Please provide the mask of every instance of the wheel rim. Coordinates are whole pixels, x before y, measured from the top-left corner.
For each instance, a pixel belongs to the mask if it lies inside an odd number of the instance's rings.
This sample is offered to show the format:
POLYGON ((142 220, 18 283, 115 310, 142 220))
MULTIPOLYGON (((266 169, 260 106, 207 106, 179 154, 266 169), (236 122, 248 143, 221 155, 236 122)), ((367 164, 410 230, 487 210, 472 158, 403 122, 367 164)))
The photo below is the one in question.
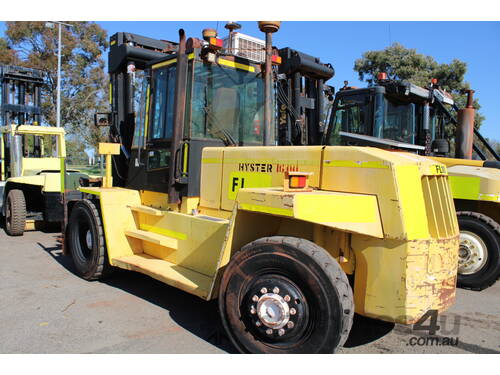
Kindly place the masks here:
POLYGON ((86 261, 90 259, 92 255, 93 242, 93 236, 91 228, 86 220, 82 220, 79 225, 78 232, 78 237, 80 246, 79 247, 81 251, 77 252, 80 259, 86 261))
POLYGON ((92 247, 92 235, 90 230, 87 230, 85 237, 85 242, 88 249, 91 249, 92 247))
POLYGON ((488 256, 487 248, 484 242, 477 234, 467 231, 461 231, 460 234, 459 262, 458 267, 458 273, 464 275, 468 275, 476 273, 482 269, 487 262, 488 256))
POLYGON ((241 305, 241 316, 247 330, 257 337, 264 343, 275 344, 286 343, 287 346, 292 345, 300 341, 303 336, 304 331, 308 328, 309 318, 309 309, 307 301, 303 294, 296 284, 285 277, 275 275, 267 276, 267 274, 264 278, 260 277, 249 286, 241 305))

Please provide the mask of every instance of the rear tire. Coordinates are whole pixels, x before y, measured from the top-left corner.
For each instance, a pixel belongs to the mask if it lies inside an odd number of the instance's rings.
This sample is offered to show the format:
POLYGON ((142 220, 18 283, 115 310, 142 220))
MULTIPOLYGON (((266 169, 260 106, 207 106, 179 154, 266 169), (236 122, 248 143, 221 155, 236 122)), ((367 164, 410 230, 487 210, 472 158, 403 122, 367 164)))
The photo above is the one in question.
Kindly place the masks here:
POLYGON ((322 248, 307 240, 290 237, 275 236, 259 239, 245 246, 233 256, 222 277, 219 296, 219 308, 223 325, 233 344, 241 353, 331 353, 344 344, 351 328, 354 312, 352 291, 346 275, 336 261, 322 248))
POLYGON ((23 235, 25 229, 26 223, 26 203, 24 194, 22 190, 14 189, 9 191, 6 202, 5 229, 7 234, 11 236, 19 236, 23 235))
POLYGON ((74 264, 78 274, 83 278, 87 280, 94 280, 101 279, 110 274, 111 268, 108 260, 103 228, 102 221, 98 210, 95 204, 89 200, 82 200, 75 204, 71 213, 68 225, 68 231, 67 235, 68 239, 69 251, 72 256, 74 264))
POLYGON ((459 262, 458 279, 457 284, 459 287, 477 290, 482 290, 494 284, 500 275, 500 225, 487 216, 476 212, 465 211, 457 213, 460 230, 460 239, 459 262))

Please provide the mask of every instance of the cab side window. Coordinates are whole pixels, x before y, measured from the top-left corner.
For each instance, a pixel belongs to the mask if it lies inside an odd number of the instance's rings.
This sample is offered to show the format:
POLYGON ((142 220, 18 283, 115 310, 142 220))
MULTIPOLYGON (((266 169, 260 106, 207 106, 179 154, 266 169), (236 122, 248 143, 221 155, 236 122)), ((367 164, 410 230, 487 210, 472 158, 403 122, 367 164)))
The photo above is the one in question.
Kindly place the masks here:
POLYGON ((136 97, 134 99, 136 125, 134 130, 134 134, 132 147, 135 148, 141 147, 141 148, 145 146, 144 140, 145 134, 145 130, 147 126, 147 116, 149 112, 149 108, 150 90, 149 81, 145 73, 140 71, 136 78, 140 90, 135 90, 136 97))
POLYGON ((358 134, 370 134, 369 107, 366 96, 351 95, 353 96, 347 96, 340 99, 338 105, 335 115, 335 124, 341 131, 358 134))
POLYGON ((173 129, 173 116, 174 102, 175 80, 175 66, 171 66, 153 70, 153 81, 154 99, 152 104, 151 123, 150 139, 153 140, 168 139, 172 137, 173 129))

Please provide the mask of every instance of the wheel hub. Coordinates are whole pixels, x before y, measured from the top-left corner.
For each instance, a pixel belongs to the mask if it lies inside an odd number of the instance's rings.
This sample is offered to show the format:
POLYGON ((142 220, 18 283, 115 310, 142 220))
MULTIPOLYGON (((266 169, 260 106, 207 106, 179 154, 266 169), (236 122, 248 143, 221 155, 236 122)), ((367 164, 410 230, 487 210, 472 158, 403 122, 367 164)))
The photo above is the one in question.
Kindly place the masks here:
POLYGON ((288 304, 281 295, 273 293, 266 293, 259 298, 256 311, 259 319, 266 326, 275 329, 281 328, 288 323, 290 315, 290 308, 288 304))
POLYGON ((242 306, 242 317, 248 330, 254 334, 259 336, 266 341, 278 341, 288 339, 301 333, 306 327, 309 313, 307 303, 303 295, 296 285, 289 280, 278 276, 270 278, 261 279, 250 288, 242 306))
POLYGON ((466 231, 461 231, 460 234, 459 262, 458 267, 458 274, 467 275, 475 273, 482 269, 486 264, 488 255, 486 246, 484 242, 477 234, 466 231))

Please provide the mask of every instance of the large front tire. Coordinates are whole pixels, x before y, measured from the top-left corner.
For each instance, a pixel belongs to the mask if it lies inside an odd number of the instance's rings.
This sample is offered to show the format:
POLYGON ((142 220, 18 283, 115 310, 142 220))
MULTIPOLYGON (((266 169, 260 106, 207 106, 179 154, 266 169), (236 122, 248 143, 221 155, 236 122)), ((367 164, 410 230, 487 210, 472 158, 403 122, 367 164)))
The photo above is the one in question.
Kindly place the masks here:
POLYGON ((109 274, 111 267, 108 261, 102 221, 98 210, 95 204, 89 200, 83 200, 76 203, 72 210, 68 225, 68 239, 69 251, 72 256, 74 264, 78 274, 83 278, 87 280, 95 280, 103 278, 109 274))
POLYGON ((482 290, 494 284, 500 275, 500 225, 490 218, 480 213, 467 211, 467 212, 457 212, 460 231, 460 243, 459 256, 458 279, 457 286, 475 290, 482 290))
POLYGON ((5 229, 7 234, 11 236, 19 236, 23 235, 25 229, 26 223, 26 202, 24 194, 22 190, 14 189, 9 191, 6 202, 5 229))
POLYGON ((331 353, 344 344, 351 328, 354 311, 352 291, 345 274, 337 262, 324 249, 309 241, 297 238, 276 236, 257 240, 245 246, 233 256, 222 277, 219 296, 219 308, 223 324, 233 344, 241 353, 331 353))

